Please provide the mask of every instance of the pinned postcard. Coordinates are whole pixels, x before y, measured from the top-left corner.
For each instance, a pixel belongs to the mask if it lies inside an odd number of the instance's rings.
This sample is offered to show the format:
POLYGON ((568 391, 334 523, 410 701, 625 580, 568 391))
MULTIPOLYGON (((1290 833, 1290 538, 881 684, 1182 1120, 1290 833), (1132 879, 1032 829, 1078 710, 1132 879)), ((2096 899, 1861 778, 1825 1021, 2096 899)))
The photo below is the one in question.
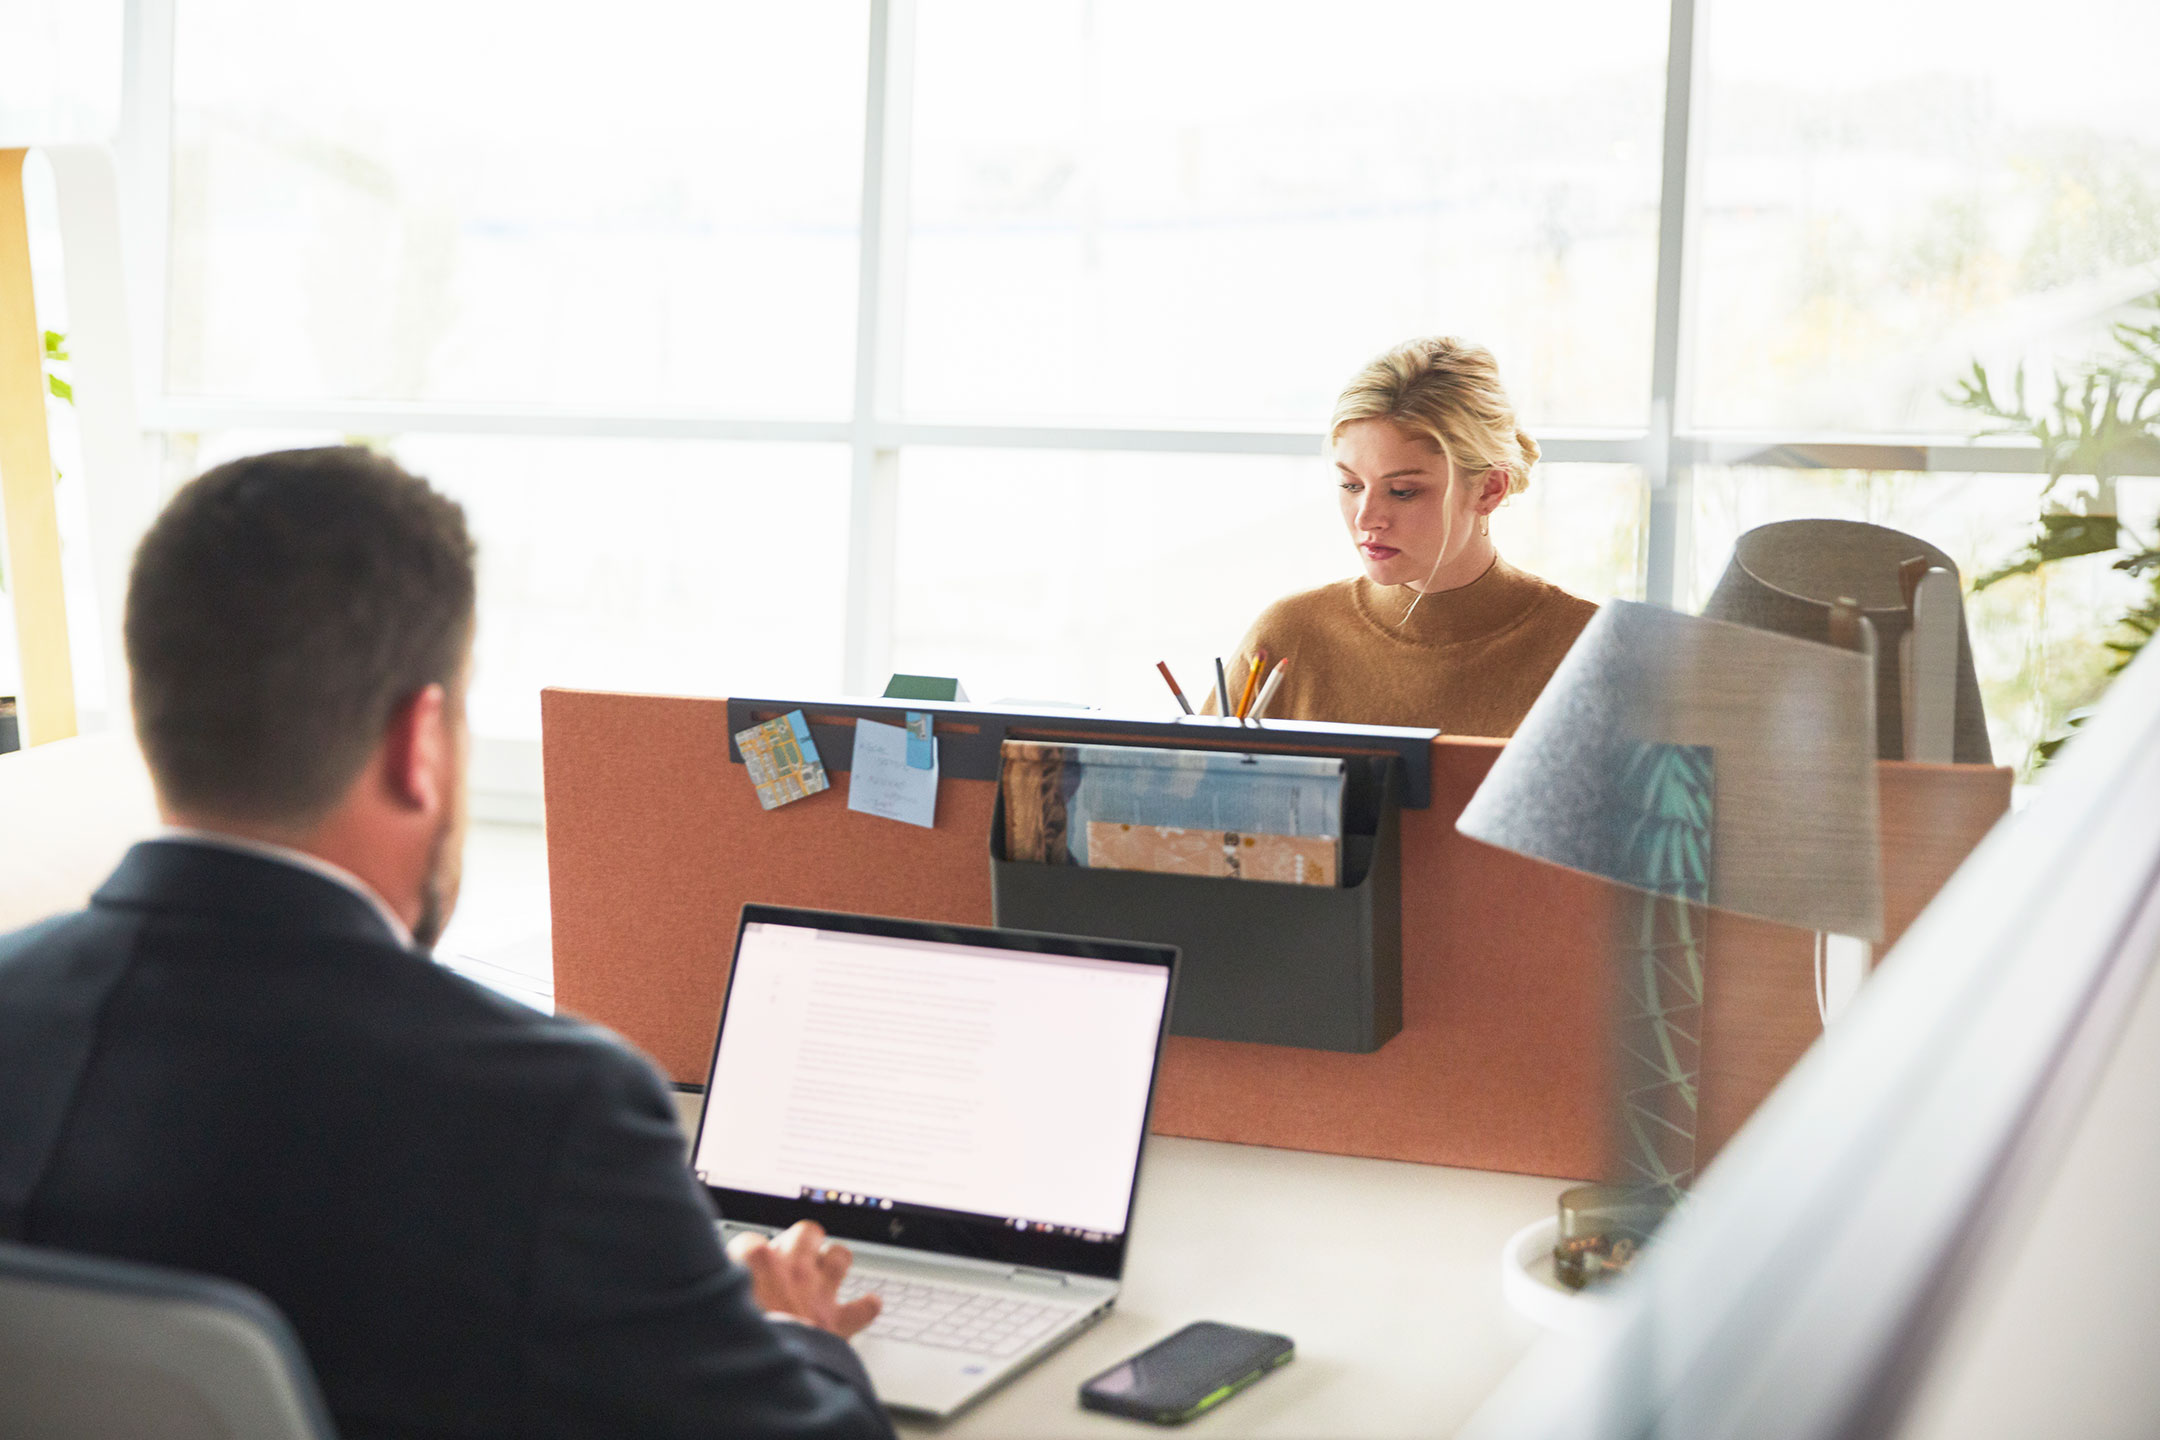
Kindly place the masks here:
POLYGON ((911 715, 907 729, 864 719, 857 720, 847 808, 927 828, 933 828, 938 775, 936 741, 925 733, 919 740, 911 734, 914 719, 922 718, 927 733, 928 717, 911 715), (928 747, 928 768, 916 768, 911 762, 911 749, 918 744, 928 747))
POLYGON ((755 786, 762 808, 769 810, 828 789, 830 784, 803 712, 799 709, 737 733, 734 737, 755 786))

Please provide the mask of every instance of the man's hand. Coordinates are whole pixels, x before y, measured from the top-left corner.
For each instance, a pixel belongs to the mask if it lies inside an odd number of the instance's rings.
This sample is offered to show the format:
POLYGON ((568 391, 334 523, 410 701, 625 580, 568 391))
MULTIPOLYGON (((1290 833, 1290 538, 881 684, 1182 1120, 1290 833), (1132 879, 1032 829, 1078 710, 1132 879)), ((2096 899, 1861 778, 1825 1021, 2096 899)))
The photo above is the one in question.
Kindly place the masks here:
POLYGON ((846 1246, 830 1239, 816 1222, 800 1221, 772 1241, 757 1233, 739 1233, 728 1244, 728 1254, 751 1273, 756 1303, 769 1314, 787 1317, 849 1338, 868 1326, 880 1314, 881 1300, 874 1294, 866 1294, 844 1305, 837 1302, 837 1291, 853 1260, 846 1246))

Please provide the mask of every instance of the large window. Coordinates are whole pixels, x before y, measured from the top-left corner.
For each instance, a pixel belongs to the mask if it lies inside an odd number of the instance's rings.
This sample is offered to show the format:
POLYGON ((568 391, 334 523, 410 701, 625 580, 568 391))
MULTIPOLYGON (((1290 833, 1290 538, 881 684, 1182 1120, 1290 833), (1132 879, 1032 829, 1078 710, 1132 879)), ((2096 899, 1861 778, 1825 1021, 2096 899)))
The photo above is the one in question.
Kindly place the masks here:
MULTIPOLYGON (((0 115, 122 135, 167 476, 289 436, 381 442, 467 501, 484 550, 479 729, 530 760, 541 685, 693 690, 876 688, 892 669, 958 674, 974 695, 1162 709, 1156 659, 1198 679, 1273 597, 1352 573, 1319 449, 1332 396, 1370 354, 1418 333, 1458 333, 1489 345, 1547 462, 1494 528, 1505 555, 1586 595, 1695 603, 1747 524, 1814 513, 1873 517, 1929 536, 1979 575, 2022 544, 2040 504, 2033 452, 1978 449, 1944 392, 1972 361, 2033 368, 2035 393, 2160 281, 2160 109, 2149 101, 2160 11, 2144 0, 2066 0, 2066 7, 1747 0, 1374 0, 1328 7, 1287 0, 811 0, 787 6, 646 0, 608 7, 399 0, 358 9, 239 0, 141 0, 122 8, 42 1, 0 19, 53 55, 118 46, 137 80, 122 124, 115 63, 70 91, 0 46, 0 115)), ((2011 761, 2096 689, 2116 579, 2074 573, 1987 589, 1970 602, 1999 749, 2011 761)))
POLYGON ((831 693, 840 690, 843 594, 837 571, 806 584, 803 563, 819 532, 844 537, 847 521, 847 456, 841 446, 444 435, 355 437, 326 432, 231 431, 173 437, 167 453, 172 484, 215 463, 264 450, 365 438, 460 501, 480 542, 478 630, 471 711, 476 734, 499 739, 538 740, 540 688, 553 684, 670 693, 831 693))
POLYGON ((379 0, 364 6, 307 6, 276 0, 176 0, 166 385, 174 395, 266 399, 486 402, 773 415, 845 415, 851 381, 866 14, 862 4, 716 5, 630 0, 605 7, 483 4, 468 0, 379 0))
POLYGON ((0 146, 111 137, 119 130, 121 111, 123 17, 121 0, 46 0, 42 3, 0 5, 0 146))
POLYGON ((1317 425, 1344 379, 1369 356, 1415 333, 1474 335, 1503 358, 1517 403, 1544 425, 1643 425, 1648 405, 1655 281, 1664 13, 1658 0, 1532 0, 1501 6, 1458 0, 1320 7, 1301 0, 1221 0, 1166 5, 1149 0, 966 0, 922 6, 916 49, 905 398, 909 415, 1317 425))
POLYGON ((1707 9, 1708 104, 1701 123, 1702 182, 1693 420, 1702 425, 1804 430, 1958 432, 1970 422, 1944 402, 1947 383, 1977 357, 2007 371, 2082 354, 2128 301, 2160 287, 2160 107, 2151 58, 2160 52, 2160 7, 2143 0, 2072 0, 2042 8, 2018 0, 1936 5, 1823 0, 1803 6, 1764 0, 1717 0, 1707 9))

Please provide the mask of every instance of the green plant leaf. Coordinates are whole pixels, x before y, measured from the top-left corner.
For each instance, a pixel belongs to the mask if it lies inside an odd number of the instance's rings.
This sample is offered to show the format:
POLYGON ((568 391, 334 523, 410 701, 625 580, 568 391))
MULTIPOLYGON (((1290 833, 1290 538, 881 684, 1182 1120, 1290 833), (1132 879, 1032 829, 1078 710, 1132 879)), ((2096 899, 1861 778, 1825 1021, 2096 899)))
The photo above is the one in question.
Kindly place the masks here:
POLYGON ((56 375, 47 375, 48 387, 52 395, 70 404, 74 403, 72 384, 56 375))
POLYGON ((2115 562, 2111 568, 2121 571, 2134 577, 2141 576, 2160 567, 2160 550, 2146 549, 2126 555, 2115 562))

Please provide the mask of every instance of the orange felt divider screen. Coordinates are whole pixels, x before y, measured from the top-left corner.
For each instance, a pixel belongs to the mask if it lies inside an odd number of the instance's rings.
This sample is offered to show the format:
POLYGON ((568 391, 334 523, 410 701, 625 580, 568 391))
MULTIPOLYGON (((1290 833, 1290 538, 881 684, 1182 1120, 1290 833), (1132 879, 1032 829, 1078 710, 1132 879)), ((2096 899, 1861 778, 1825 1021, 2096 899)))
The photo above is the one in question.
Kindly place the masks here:
MULTIPOLYGON (((1499 751, 1499 741, 1446 738, 1433 742, 1431 806, 1402 812, 1403 1031, 1370 1056, 1173 1036, 1166 1051, 1153 1125, 1161 1133, 1319 1151, 1560 1176, 1596 1175, 1604 1150, 1606 952, 1619 892, 1599 882, 1487 847, 1456 834, 1453 823, 1499 751)), ((749 901, 986 925, 992 922, 988 850, 994 783, 946 777, 940 784, 936 828, 928 831, 846 810, 847 774, 832 774, 832 790, 771 812, 761 810, 745 768, 729 762, 726 701, 550 690, 543 693, 544 764, 557 1004, 618 1030, 683 1083, 705 1077, 741 905, 749 901)), ((2008 773, 1979 767, 1885 766, 1885 835, 1893 831, 1891 770, 1940 772, 1920 780, 1928 843, 1886 852, 1886 866, 1926 870, 1893 888, 1892 920, 1900 928, 2008 803, 2008 773), (1961 804, 1936 803, 1947 788, 1961 804)), ((1808 1028, 1782 1013, 1771 1027, 1773 1075, 1754 1040, 1705 1047, 1705 1111, 1745 1115, 1798 1055, 1791 1042, 1808 1028), (1719 1054, 1731 1075, 1711 1073, 1719 1054)), ((1741 921, 1712 967, 1750 967, 1758 950, 1786 961, 1805 933, 1741 921)), ((1728 1028, 1748 1036, 1757 1018, 1739 1005, 1728 1028)), ((1767 986, 1768 1003, 1790 1008, 1789 983, 1767 986)), ((1811 968, 1804 1021, 1814 1022, 1811 968)))
MULTIPOLYGON (((1704 948, 1705 996, 1697 1150, 1698 1164, 1707 1163, 1821 1033, 1814 988, 1814 934, 1738 915, 1712 913, 1704 948)), ((1886 935, 1876 950, 1878 963, 2010 805, 2013 775, 2004 768, 1881 761, 1878 767, 1886 935)))

